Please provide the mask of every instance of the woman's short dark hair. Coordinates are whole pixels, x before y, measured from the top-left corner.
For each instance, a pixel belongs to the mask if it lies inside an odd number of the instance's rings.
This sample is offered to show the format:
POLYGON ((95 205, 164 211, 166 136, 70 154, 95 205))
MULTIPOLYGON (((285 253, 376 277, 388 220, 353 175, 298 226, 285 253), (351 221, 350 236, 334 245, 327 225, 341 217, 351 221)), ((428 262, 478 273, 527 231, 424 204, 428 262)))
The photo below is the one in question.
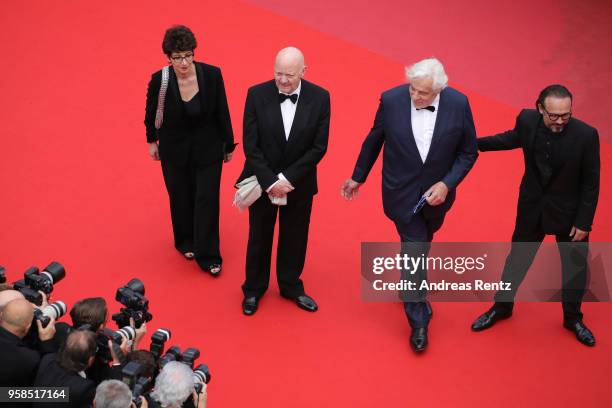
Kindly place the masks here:
POLYGON ((175 25, 166 30, 162 44, 163 53, 170 57, 173 52, 193 51, 197 46, 197 42, 193 33, 188 27, 181 25, 175 25))
POLYGON ((536 101, 536 109, 539 109, 540 106, 544 107, 544 102, 546 98, 551 96, 562 99, 567 98, 573 99, 571 92, 564 86, 559 84, 554 84, 548 86, 542 90, 536 101))

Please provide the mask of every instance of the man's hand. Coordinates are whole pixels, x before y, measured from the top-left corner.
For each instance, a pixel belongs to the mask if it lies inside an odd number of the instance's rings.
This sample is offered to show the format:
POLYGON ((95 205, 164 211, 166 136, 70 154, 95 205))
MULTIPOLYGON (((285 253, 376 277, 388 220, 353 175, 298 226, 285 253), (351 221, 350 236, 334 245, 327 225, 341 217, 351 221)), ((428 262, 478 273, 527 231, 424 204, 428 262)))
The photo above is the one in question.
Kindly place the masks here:
POLYGON ((341 188, 340 192, 343 197, 347 200, 351 200, 358 197, 359 189, 362 183, 358 183, 350 178, 345 180, 341 188))
POLYGON ((444 183, 440 181, 429 188, 424 194, 426 198, 427 203, 431 206, 436 206, 441 204, 445 202, 448 192, 448 188, 444 183))
POLYGON ((46 328, 43 328, 42 325, 41 321, 37 320, 36 319, 36 323, 38 327, 38 333, 40 341, 47 341, 53 339, 54 336, 56 332, 56 329, 54 324, 55 320, 51 318, 49 323, 46 328))
POLYGON ((160 159, 159 153, 158 144, 157 142, 153 142, 149 143, 149 154, 152 159, 156 161, 159 161, 160 159))
POLYGON ((130 318, 130 323, 131 327, 133 327, 135 331, 135 336, 132 347, 132 350, 135 350, 141 340, 145 335, 147 333, 146 322, 142 322, 140 328, 136 328, 135 325, 133 318, 130 318))
POLYGON ((588 236, 589 232, 581 230, 574 226, 573 226, 570 232, 569 237, 573 237, 572 242, 575 242, 582 241, 588 236))
MULTIPOLYGON (((148 408, 148 403, 145 397, 141 396, 139 397, 141 402, 140 408, 148 408)), ((136 405, 133 401, 130 406, 132 408, 136 408, 136 405)))
POLYGON ((223 160, 225 163, 230 162, 233 156, 233 152, 228 152, 224 154, 224 160, 223 160))
POLYGON ((289 181, 284 180, 280 180, 267 192, 270 196, 279 198, 282 197, 286 195, 290 192, 294 190, 294 188, 289 181))
POLYGON ((125 359, 129 351, 129 346, 127 338, 122 337, 122 343, 119 345, 120 351, 118 354, 113 347, 113 340, 108 340, 108 346, 111 354, 113 365, 118 365, 122 363, 125 359))
POLYGON ((193 393, 193 397, 194 405, 198 408, 206 408, 207 400, 207 384, 205 383, 201 383, 202 385, 202 389, 200 393, 196 395, 195 389, 193 393))

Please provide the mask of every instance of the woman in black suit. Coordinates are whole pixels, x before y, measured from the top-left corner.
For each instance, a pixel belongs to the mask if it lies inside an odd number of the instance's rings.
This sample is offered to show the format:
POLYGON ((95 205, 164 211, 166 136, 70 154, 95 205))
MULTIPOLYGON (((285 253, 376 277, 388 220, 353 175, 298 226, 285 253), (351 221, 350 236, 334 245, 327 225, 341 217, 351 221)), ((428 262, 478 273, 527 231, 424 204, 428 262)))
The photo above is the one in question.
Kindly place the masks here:
POLYGON ((160 128, 156 129, 155 122, 163 71, 154 72, 148 85, 145 120, 147 141, 149 145, 149 153, 153 160, 160 160, 165 183, 169 195, 175 247, 189 260, 195 259, 202 269, 216 275, 220 274, 222 261, 219 248, 219 195, 222 164, 230 161, 235 147, 229 111, 221 72, 218 67, 194 61, 194 51, 197 45, 196 40, 191 30, 184 26, 173 26, 166 31, 162 45, 163 52, 167 55, 170 66, 168 85, 164 100, 163 121, 160 128))

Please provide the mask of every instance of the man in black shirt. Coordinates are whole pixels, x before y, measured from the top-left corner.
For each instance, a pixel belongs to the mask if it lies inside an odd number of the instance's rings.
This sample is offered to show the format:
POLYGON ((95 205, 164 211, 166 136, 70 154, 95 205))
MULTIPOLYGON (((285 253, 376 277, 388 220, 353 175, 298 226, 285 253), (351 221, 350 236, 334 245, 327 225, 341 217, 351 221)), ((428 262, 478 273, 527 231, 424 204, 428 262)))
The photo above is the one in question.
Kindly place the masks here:
POLYGON ((475 331, 487 329, 499 320, 511 317, 515 293, 527 272, 545 235, 550 234, 556 236, 562 263, 562 302, 565 328, 574 332, 580 343, 593 347, 596 339, 582 321, 581 302, 585 291, 587 274, 588 235, 591 230, 598 199, 600 178, 599 138, 597 130, 572 116, 572 96, 568 89, 561 85, 550 85, 542 91, 536 103, 537 110, 523 110, 517 118, 514 129, 497 135, 477 139, 479 151, 508 150, 522 147, 525 163, 525 172, 521 182, 515 228, 512 238, 513 246, 507 258, 501 280, 511 283, 511 291, 497 293, 493 307, 477 319, 471 327, 475 331))

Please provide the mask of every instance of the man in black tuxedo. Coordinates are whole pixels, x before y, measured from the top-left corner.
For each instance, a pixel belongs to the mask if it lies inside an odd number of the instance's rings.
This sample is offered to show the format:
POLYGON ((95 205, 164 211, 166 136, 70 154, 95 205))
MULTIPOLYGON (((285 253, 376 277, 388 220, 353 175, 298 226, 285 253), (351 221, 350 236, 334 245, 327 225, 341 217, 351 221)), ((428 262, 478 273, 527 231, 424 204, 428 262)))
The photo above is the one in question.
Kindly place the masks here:
POLYGON ((34 383, 38 387, 69 387, 69 403, 46 403, 34 404, 34 407, 89 407, 93 402, 97 384, 92 380, 86 377, 85 370, 93 364, 97 347, 95 334, 88 330, 77 330, 70 333, 57 354, 47 354, 42 359, 34 383))
POLYGON ((57 350, 53 339, 55 332, 55 326, 53 320, 44 329, 40 322, 36 321, 40 343, 38 351, 30 348, 23 340, 32 325, 34 306, 23 298, 16 298, 3 306, 0 316, 0 366, 0 382, 1 386, 23 387, 32 385, 41 359, 41 353, 50 353, 57 350))
POLYGON ((304 267, 313 197, 317 192, 317 165, 327 150, 330 116, 330 99, 328 91, 303 79, 306 68, 303 55, 297 48, 289 47, 280 51, 276 57, 274 79, 251 87, 248 91, 245 107, 243 136, 246 161, 239 181, 255 174, 264 194, 249 207, 249 236, 246 260, 246 278, 242 287, 244 295, 243 311, 247 316, 256 313, 259 300, 268 288, 273 237, 277 214, 279 218, 279 231, 277 255, 277 278, 282 296, 294 300, 298 306, 313 313, 318 307, 314 300, 306 294, 300 276, 304 267), (274 205, 271 200, 280 200, 286 198, 286 205, 274 205))
POLYGON ((572 116, 572 95, 567 88, 561 85, 550 85, 541 92, 536 103, 537 110, 524 109, 517 118, 514 129, 497 135, 477 139, 480 151, 508 150, 518 148, 523 150, 525 169, 520 188, 515 228, 512 238, 513 246, 507 258, 501 280, 511 283, 511 291, 503 294, 498 292, 493 306, 473 323, 472 328, 476 332, 489 328, 499 320, 511 317, 514 297, 532 262, 542 241, 547 234, 555 235, 561 256, 563 281, 562 302, 565 327, 573 332, 581 343, 591 346, 595 345, 595 338, 582 321, 581 302, 585 290, 587 274, 588 233, 591 229, 598 199, 600 176, 599 138, 597 130, 572 116))
MULTIPOLYGON (((402 243, 402 251, 412 257, 426 256, 435 232, 442 226, 446 213, 454 202, 456 188, 470 170, 477 157, 476 137, 470 106, 466 96, 454 89, 447 86, 448 78, 440 61, 432 58, 420 61, 406 70, 409 83, 392 88, 382 94, 372 129, 364 141, 351 178, 347 179, 341 187, 341 194, 349 200, 355 197, 361 185, 365 181, 383 146, 383 201, 385 214, 394 222, 402 243), (415 214, 413 210, 422 197, 426 200, 426 205, 415 214)), ((409 343, 415 352, 422 352, 428 345, 427 327, 433 312, 424 291, 402 294, 405 312, 412 330, 409 343)), ((426 270, 422 269, 409 276, 403 270, 402 279, 415 281, 417 288, 426 277, 426 270)))

